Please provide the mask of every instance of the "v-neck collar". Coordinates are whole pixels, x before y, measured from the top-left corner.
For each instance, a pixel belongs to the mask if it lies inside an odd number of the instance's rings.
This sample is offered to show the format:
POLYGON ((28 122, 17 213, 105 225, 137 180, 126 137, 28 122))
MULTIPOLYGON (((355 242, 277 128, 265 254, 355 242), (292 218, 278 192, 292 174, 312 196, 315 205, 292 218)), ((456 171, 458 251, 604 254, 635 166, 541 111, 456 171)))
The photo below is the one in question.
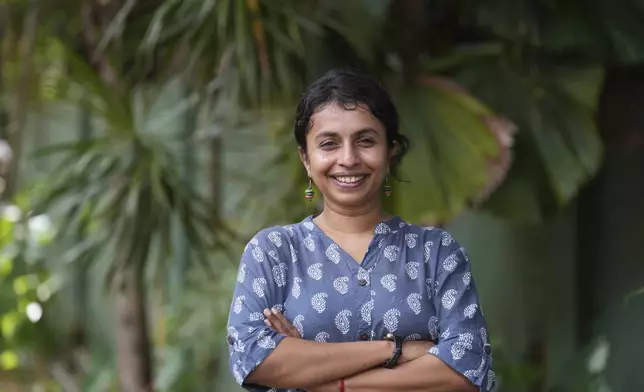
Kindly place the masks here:
POLYGON ((340 253, 343 254, 348 266, 353 270, 374 268, 375 260, 372 264, 373 257, 369 256, 378 249, 381 242, 385 238, 395 233, 407 223, 398 216, 392 216, 391 218, 383 220, 376 225, 372 238, 367 250, 363 256, 362 260, 358 261, 338 244, 313 221, 314 216, 310 215, 303 220, 302 224, 320 237, 324 241, 335 246, 340 253))

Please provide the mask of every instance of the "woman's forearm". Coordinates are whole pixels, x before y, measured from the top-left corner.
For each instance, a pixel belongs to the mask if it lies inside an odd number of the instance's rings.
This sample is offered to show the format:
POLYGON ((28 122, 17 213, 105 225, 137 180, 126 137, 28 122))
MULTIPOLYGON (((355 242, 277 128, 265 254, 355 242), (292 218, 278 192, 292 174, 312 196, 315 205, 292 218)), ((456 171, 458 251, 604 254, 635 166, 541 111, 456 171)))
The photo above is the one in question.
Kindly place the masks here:
MULTIPOLYGON (((452 369, 438 358, 432 355, 426 355, 415 360, 400 365, 393 369, 377 368, 360 373, 345 379, 345 392, 392 392, 396 391, 415 392, 478 392, 478 388, 462 375, 452 369)), ((315 388, 311 390, 317 392, 315 388)))
POLYGON ((394 347, 393 343, 385 340, 379 341, 352 342, 344 343, 323 343, 294 338, 285 337, 275 349, 254 371, 250 373, 246 381, 248 383, 279 388, 300 388, 305 389, 313 385, 319 385, 360 373, 380 365, 390 358, 394 347))

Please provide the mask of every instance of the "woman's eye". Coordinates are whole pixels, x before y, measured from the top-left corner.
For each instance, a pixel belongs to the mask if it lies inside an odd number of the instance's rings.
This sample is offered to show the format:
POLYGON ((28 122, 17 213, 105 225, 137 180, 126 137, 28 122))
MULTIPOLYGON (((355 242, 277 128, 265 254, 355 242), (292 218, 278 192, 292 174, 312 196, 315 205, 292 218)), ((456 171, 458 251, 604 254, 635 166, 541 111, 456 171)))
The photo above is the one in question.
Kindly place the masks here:
POLYGON ((324 148, 326 149, 335 147, 337 144, 335 142, 331 141, 327 141, 320 144, 320 148, 324 148))
POLYGON ((365 145, 370 146, 374 144, 374 141, 371 139, 361 139, 357 142, 361 145, 365 145))

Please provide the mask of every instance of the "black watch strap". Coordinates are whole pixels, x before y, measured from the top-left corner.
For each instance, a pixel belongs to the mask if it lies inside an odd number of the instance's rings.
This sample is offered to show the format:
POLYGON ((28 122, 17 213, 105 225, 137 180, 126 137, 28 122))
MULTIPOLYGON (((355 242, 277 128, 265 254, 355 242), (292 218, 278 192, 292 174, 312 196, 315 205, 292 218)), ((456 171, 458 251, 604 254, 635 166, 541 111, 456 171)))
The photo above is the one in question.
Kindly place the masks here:
POLYGON ((389 333, 385 336, 385 340, 393 341, 395 345, 391 358, 384 363, 383 366, 390 369, 396 366, 400 357, 402 354, 402 339, 394 334, 389 333))

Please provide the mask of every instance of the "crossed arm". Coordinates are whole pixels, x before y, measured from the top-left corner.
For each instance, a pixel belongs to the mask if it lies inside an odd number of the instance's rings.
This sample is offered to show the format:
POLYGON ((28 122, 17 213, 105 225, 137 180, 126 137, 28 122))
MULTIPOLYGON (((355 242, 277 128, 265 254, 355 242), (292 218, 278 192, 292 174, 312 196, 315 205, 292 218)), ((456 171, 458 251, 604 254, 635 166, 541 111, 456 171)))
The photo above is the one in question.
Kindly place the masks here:
POLYGON ((405 346, 398 366, 392 370, 379 366, 389 358, 393 350, 393 343, 386 341, 354 342, 350 343, 321 343, 303 340, 299 333, 280 312, 265 311, 266 325, 287 336, 273 352, 257 369, 250 374, 247 381, 262 385, 269 385, 280 388, 302 388, 312 392, 339 392, 339 379, 345 379, 345 392, 387 392, 400 391, 413 392, 417 391, 434 392, 475 392, 479 390, 468 379, 452 369, 435 356, 427 354, 427 350, 432 346, 433 342, 411 341, 404 342, 405 346))

